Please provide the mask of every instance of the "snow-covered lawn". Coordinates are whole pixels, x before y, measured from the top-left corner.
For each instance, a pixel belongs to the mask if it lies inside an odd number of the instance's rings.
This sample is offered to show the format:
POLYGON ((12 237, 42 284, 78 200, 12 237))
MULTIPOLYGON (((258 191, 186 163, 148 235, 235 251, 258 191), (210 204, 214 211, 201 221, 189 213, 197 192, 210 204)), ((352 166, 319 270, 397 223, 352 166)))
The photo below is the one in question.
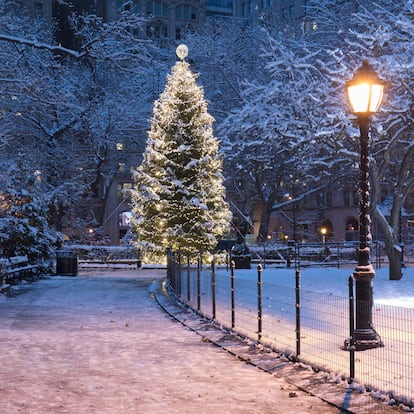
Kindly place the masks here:
MULTIPOLYGON (((356 353, 355 376, 360 383, 388 394, 411 404, 413 400, 414 381, 412 375, 414 371, 414 267, 405 268, 403 279, 399 281, 388 281, 388 268, 377 269, 374 281, 374 295, 373 322, 384 343, 385 347, 356 353)), ((348 280, 353 268, 301 268, 301 307, 300 356, 303 360, 342 376, 349 376, 349 352, 342 350, 345 341, 349 336, 349 321, 348 280)), ((261 341, 275 348, 296 356, 296 346, 295 269, 270 268, 263 269, 262 280, 262 301, 263 309, 261 341)), ((255 339, 258 335, 257 300, 257 267, 253 266, 252 270, 235 270, 235 296, 234 329, 255 339)), ((232 325, 230 272, 218 267, 217 271, 216 300, 216 320, 228 328, 232 325)), ((209 317, 212 313, 211 275, 209 271, 204 271, 201 278, 200 299, 200 310, 209 317)), ((198 307, 197 282, 194 274, 190 284, 190 301, 193 307, 198 307)), ((182 297, 185 301, 188 297, 187 284, 187 272, 182 271, 182 297)))
MULTIPOLYGON (((376 270, 376 276, 373 282, 374 290, 374 303, 409 308, 414 308, 414 267, 408 267, 403 270, 404 275, 402 279, 398 281, 390 281, 388 277, 388 267, 383 267, 376 270)), ((302 289, 331 295, 348 297, 348 278, 353 273, 353 268, 324 268, 315 267, 300 269, 301 277, 301 285, 302 289)), ((270 284, 289 287, 295 287, 295 270, 293 269, 268 267, 263 270, 263 282, 270 284)), ((257 267, 253 265, 251 270, 236 270, 236 275, 237 279, 257 281, 257 267)))

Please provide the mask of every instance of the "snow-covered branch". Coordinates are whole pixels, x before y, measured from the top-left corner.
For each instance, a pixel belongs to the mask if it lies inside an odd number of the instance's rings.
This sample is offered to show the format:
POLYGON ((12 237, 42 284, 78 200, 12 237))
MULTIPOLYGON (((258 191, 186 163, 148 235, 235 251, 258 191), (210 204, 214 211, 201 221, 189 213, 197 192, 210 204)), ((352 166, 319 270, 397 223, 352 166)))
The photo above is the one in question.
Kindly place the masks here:
POLYGON ((36 40, 27 39, 22 37, 11 36, 0 32, 0 41, 4 41, 9 42, 15 44, 19 44, 29 46, 38 49, 44 49, 49 51, 53 53, 58 53, 69 56, 76 59, 80 59, 86 55, 86 51, 78 52, 61 46, 44 43, 36 40))

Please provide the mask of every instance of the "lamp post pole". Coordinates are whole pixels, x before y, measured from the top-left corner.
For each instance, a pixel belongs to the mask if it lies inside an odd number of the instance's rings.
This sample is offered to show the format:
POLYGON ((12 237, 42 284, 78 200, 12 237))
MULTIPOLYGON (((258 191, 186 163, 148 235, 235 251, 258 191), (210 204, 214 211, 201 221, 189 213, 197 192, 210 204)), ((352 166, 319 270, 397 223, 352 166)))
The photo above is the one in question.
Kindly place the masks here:
POLYGON ((364 61, 362 65, 355 74, 354 79, 347 83, 348 97, 352 108, 357 117, 360 131, 360 168, 359 191, 360 195, 359 208, 359 240, 358 263, 353 274, 356 286, 356 317, 353 344, 357 351, 375 348, 383 346, 381 339, 373 326, 372 316, 373 300, 373 281, 375 277, 375 272, 370 259, 370 250, 372 238, 371 231, 371 220, 369 210, 370 196, 368 147, 370 118, 372 114, 376 112, 381 102, 384 85, 368 62, 364 61))
POLYGON ((370 192, 369 175, 368 141, 369 137, 369 115, 358 115, 358 121, 360 132, 360 174, 359 189, 360 193, 359 210, 359 239, 358 262, 354 272, 354 278, 356 282, 356 324, 354 332, 354 344, 356 350, 362 350, 375 348, 383 346, 381 339, 373 327, 372 317, 373 299, 373 281, 376 275, 370 259, 370 249, 372 237, 371 232, 371 222, 369 210, 369 196, 370 192))

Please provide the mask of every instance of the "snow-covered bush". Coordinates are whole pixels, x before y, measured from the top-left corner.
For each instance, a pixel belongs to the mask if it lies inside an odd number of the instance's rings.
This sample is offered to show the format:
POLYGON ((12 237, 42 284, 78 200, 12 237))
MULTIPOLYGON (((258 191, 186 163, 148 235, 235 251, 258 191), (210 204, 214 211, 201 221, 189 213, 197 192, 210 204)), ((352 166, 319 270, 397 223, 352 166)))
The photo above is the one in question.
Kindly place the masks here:
POLYGON ((12 166, 9 170, 7 175, 3 179, 8 183, 0 182, 0 232, 6 235, 2 248, 4 256, 9 257, 17 255, 26 255, 30 262, 40 261, 47 262, 51 260, 61 239, 60 234, 49 225, 47 217, 48 212, 46 203, 42 196, 40 177, 35 174, 26 173, 16 166, 12 166))

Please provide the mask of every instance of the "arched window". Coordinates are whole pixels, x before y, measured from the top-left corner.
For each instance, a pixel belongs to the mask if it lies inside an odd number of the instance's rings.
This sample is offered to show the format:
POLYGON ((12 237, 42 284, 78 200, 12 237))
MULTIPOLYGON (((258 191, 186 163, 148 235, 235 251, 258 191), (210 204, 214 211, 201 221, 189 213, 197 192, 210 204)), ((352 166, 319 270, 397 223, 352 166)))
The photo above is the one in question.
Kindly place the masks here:
POLYGON ((359 238, 359 224, 357 219, 355 218, 350 218, 346 221, 345 230, 345 240, 348 241, 357 241, 359 238))

